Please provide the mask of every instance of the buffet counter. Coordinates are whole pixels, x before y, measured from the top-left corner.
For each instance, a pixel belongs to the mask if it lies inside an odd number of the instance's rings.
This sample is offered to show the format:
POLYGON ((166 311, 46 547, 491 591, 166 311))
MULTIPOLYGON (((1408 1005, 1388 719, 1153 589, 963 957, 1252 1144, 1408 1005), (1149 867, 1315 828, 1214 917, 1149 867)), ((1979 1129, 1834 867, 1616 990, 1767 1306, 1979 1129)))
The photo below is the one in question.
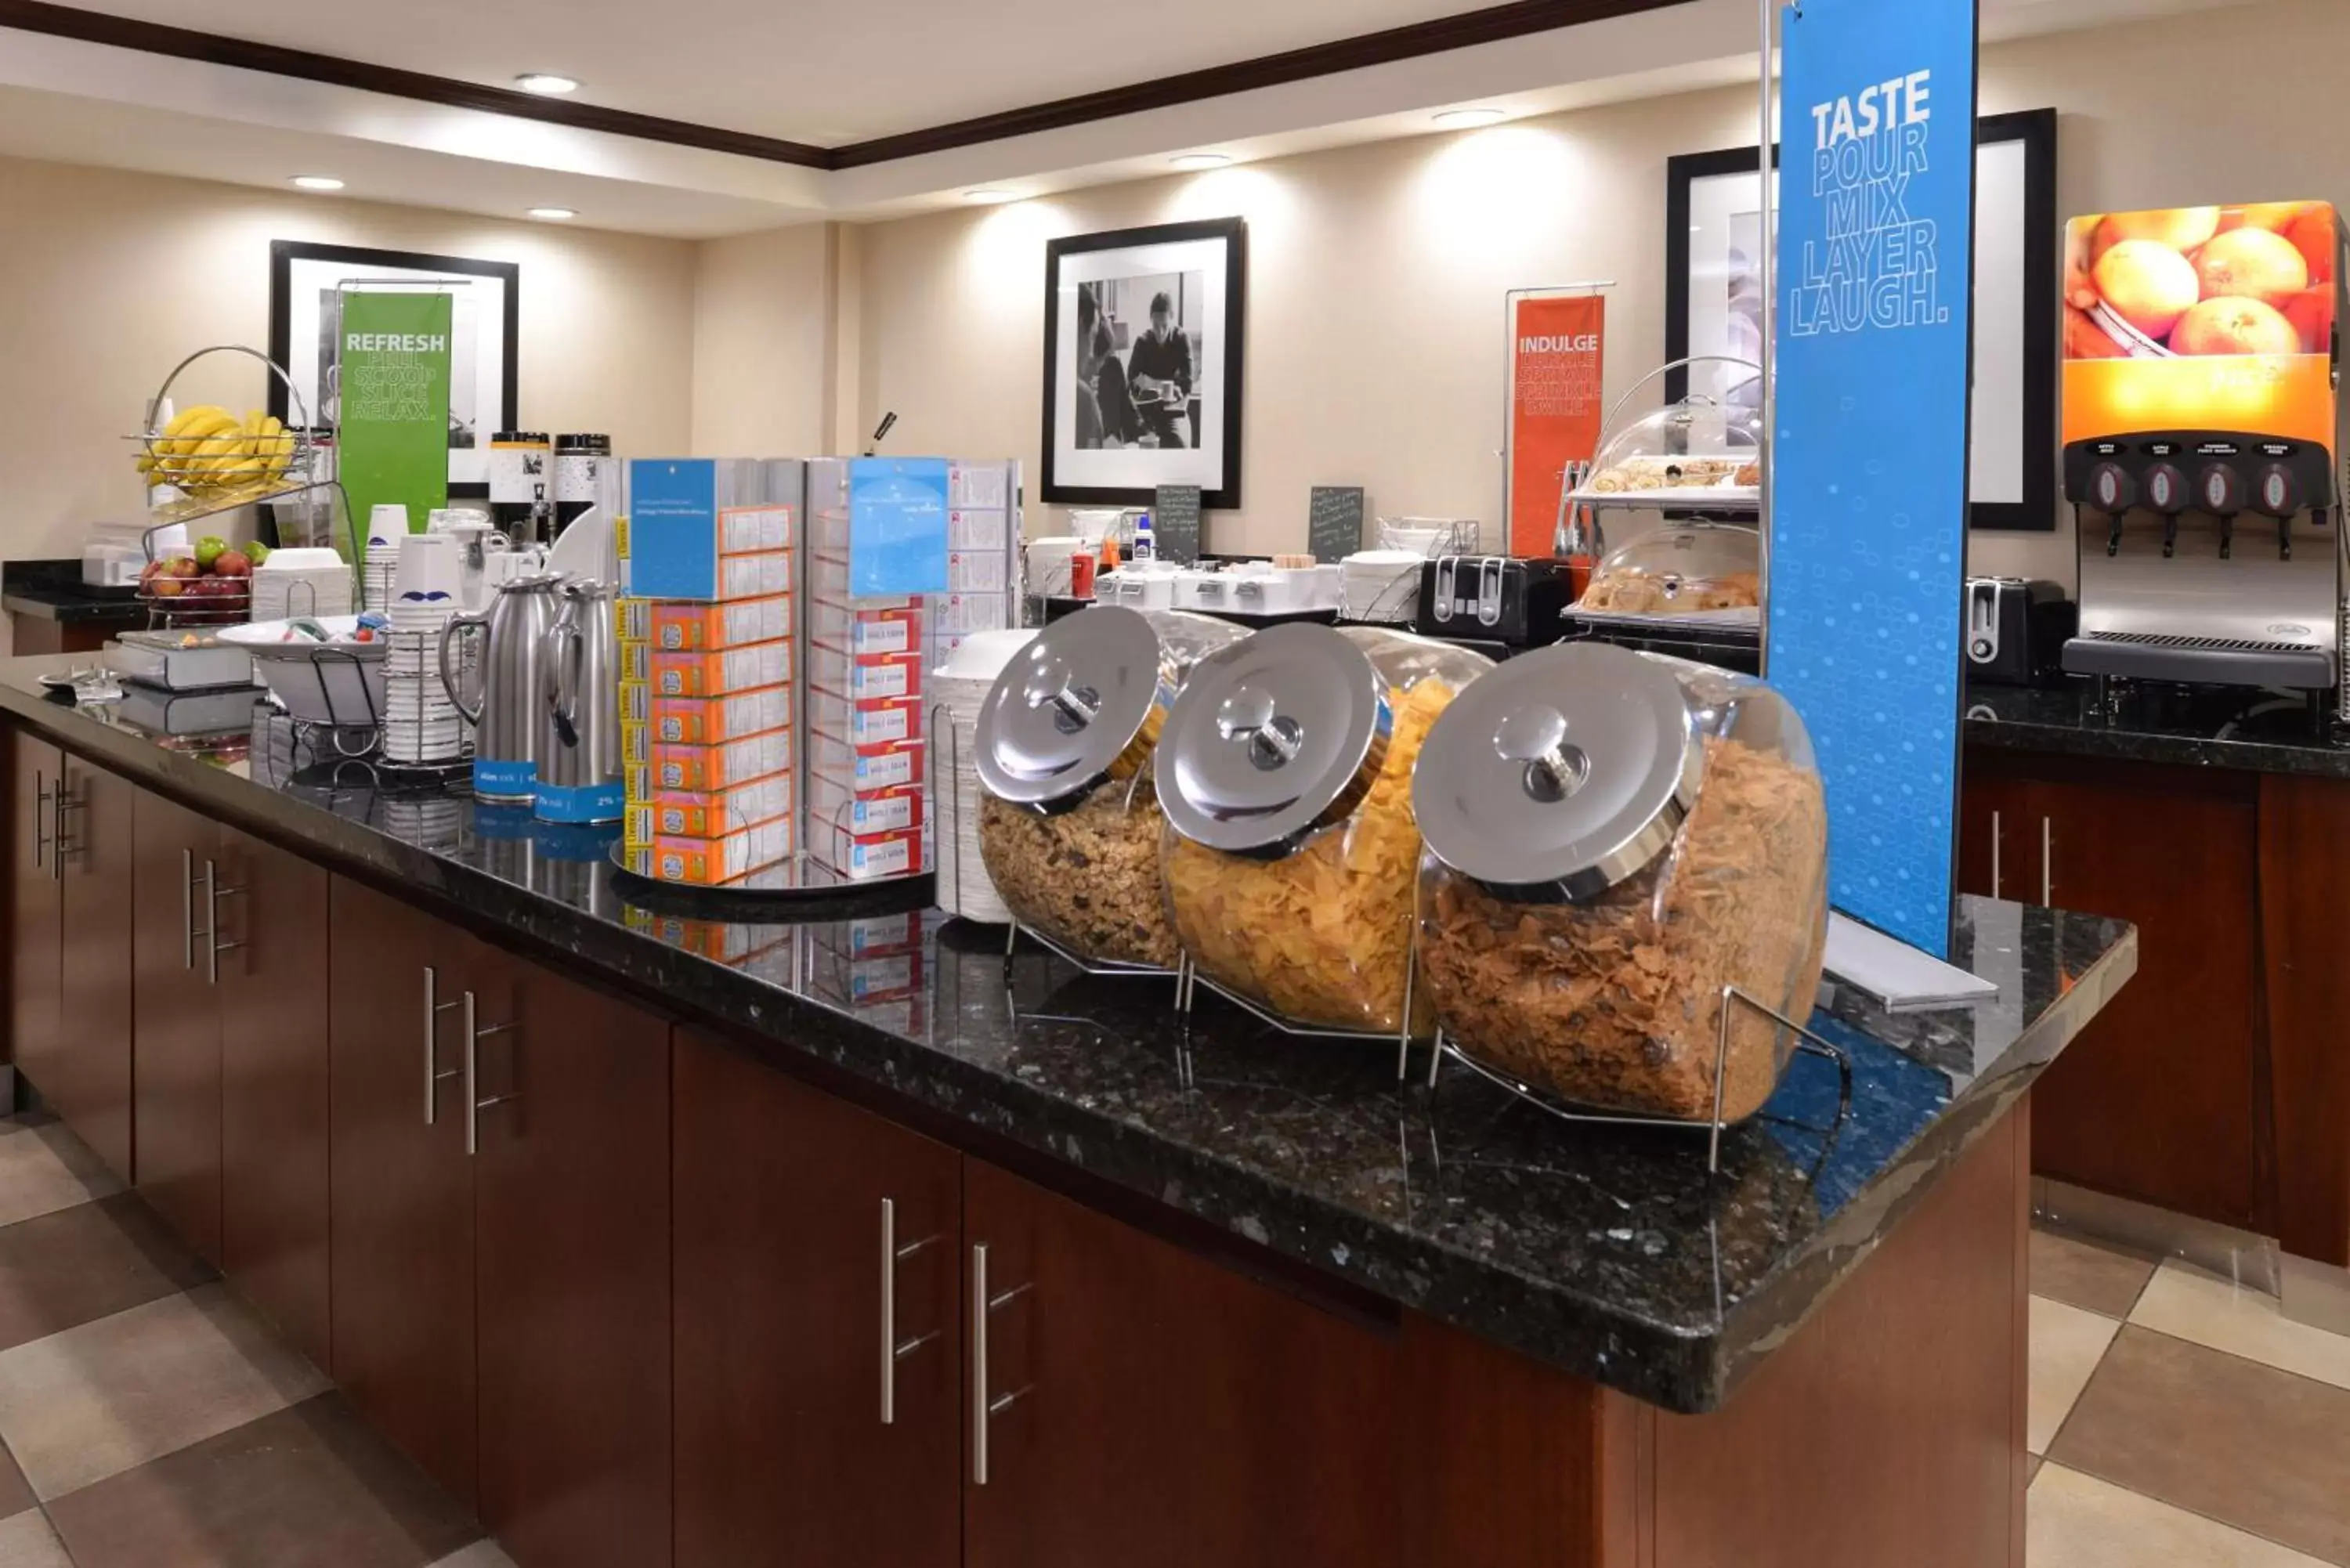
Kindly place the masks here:
MULTIPOLYGON (((1762 1115, 1723 1135, 1714 1175, 1705 1134, 1565 1124, 1453 1064, 1430 1090, 1423 1052, 1399 1085, 1393 1052, 1284 1036, 1211 996, 1186 1025, 1162 981, 1090 979, 1049 954, 928 914, 772 925, 623 898, 600 837, 451 795, 390 793, 356 765, 322 769, 284 723, 258 711, 252 733, 215 744, 167 742, 48 699, 36 678, 63 660, 17 659, 0 667, 0 701, 18 749, 12 815, 21 884, 38 783, 26 764, 60 748, 66 777, 122 780, 136 801, 121 809, 80 794, 65 861, 69 987, 76 853, 112 854, 94 818, 105 810, 155 808, 208 820, 332 881, 336 1109, 342 1108, 344 1032, 364 1008, 411 1015, 410 978, 370 1004, 342 995, 353 909, 400 906, 676 1028, 678 1067, 658 1083, 676 1097, 677 1290, 686 1290, 688 1157, 718 1142, 687 1127, 690 1039, 964 1156, 966 1203, 1003 1171, 1147 1238, 1398 1344, 1470 1339, 1483 1347, 1419 1394, 1458 1402, 1473 1387, 1588 1391, 1588 1540, 1555 1562, 1623 1562, 1614 1508, 1638 1516, 1651 1563, 1699 1562, 1711 1546, 1658 1552, 1681 1526, 1659 1520, 1686 1477, 1652 1480, 1644 1497, 1604 1490, 1602 1464, 1667 1464, 1675 1449, 1645 1423, 1710 1411, 1687 1428, 1734 1449, 1758 1479, 1779 1464, 1814 1469, 1780 1427, 1835 1410, 1852 1464, 1905 1447, 1871 1423, 1894 1418, 1953 1510, 2005 1509, 1974 1526, 2021 1547, 2023 1187, 2018 1154, 2031 1085, 2137 968, 2137 933, 2119 920, 1968 898, 1953 961, 1998 983, 1997 998, 1969 1008, 1895 1015, 1831 981, 1811 1023, 1849 1064, 1800 1055, 1762 1115), (1877 1324, 1909 1308, 1951 1313, 1977 1301, 1949 1343, 1981 1346, 1989 1384, 1953 1349, 1950 1381, 1925 1375, 1929 1339, 1877 1324), (1894 1369, 1955 1397, 1989 1402, 1986 1421, 1864 1390, 1894 1369)), ((1850 1474, 1818 1477, 1820 1505, 1880 1548, 1932 1525, 1936 1511, 1842 1511, 1850 1474)), ((1035 1462, 1050 1400, 1050 1356, 1036 1348, 1035 1399, 978 1425, 1035 1462)), ((688 1368, 681 1349, 676 1409, 678 1541, 687 1540, 688 1368)), ((317 1351, 348 1386, 339 1272, 331 1334, 317 1351)), ((1232 1372, 1277 1401, 1284 1370, 1267 1362, 1232 1372)), ((1000 1561, 1076 1561, 1027 1535, 1000 1561)), ((1148 1350, 1178 1356, 1188 1326, 1170 1319, 1148 1350)), ((1863 1561, 1804 1553, 1793 1540, 1752 1562, 1863 1561)), ((309 968, 329 971, 325 930, 285 933, 317 943, 309 968)), ((1040 1281, 1035 1340, 1058 1320, 1040 1281)), ((684 1347, 691 1315, 680 1296, 675 1333, 684 1347)), ((491 1454, 478 1459, 487 1518, 491 1454)), ((19 972, 28 896, 19 888, 19 972)), ((1250 1540, 1290 1539, 1261 1521, 1250 1540)), ((168 969, 180 961, 174 903, 168 969)))

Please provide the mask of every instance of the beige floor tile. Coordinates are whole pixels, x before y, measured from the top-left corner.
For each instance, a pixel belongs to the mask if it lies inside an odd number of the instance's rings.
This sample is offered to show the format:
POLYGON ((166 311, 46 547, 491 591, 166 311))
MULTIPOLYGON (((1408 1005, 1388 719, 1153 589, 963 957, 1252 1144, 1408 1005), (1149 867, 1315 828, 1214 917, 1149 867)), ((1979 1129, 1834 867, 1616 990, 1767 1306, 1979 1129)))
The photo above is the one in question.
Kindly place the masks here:
POLYGON ((2030 1290, 2033 1294, 2115 1318, 2126 1317, 2155 1269, 2156 1258, 2112 1244, 2035 1228, 2030 1238, 2030 1290))
POLYGON ((2042 1467, 2028 1493, 2027 1558, 2030 1568, 2326 1568, 2321 1561, 2051 1462, 2042 1467))
POLYGON ((0 1138, 0 1226, 113 1195, 122 1185, 59 1126, 51 1125, 13 1132, 0 1138))
POLYGON ((513 1562, 494 1541, 485 1539, 432 1564, 428 1568, 516 1568, 513 1562))
POLYGON ((37 1509, 19 1513, 0 1523, 0 1568, 75 1568, 45 1515, 37 1509))
POLYGON ((2173 1259, 2163 1264, 2130 1314, 2132 1324, 2350 1390, 2350 1338, 2283 1318, 2277 1299, 2173 1259))
POLYGON ((2120 1326, 2118 1321, 2036 1295, 2031 1299, 2027 1447, 2032 1453, 2044 1453, 2084 1389, 2120 1326))
POLYGON ((328 1388, 328 1378, 280 1345, 220 1286, 212 1285, 141 1306, 0 1353, 0 1429, 38 1497, 51 1500, 275 1411, 328 1388))

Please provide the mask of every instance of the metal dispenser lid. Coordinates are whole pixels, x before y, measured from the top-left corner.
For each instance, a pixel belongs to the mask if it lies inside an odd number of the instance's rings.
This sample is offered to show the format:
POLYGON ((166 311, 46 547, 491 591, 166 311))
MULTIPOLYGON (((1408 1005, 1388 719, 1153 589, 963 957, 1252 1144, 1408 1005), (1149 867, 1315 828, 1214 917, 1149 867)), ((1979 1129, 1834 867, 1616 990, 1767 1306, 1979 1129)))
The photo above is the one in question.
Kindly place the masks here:
POLYGON ((986 790, 1008 803, 1041 806, 1078 794, 1105 778, 1141 732, 1158 697, 1161 648, 1156 632, 1141 612, 1119 607, 1097 605, 1054 622, 1011 658, 981 703, 977 722, 977 771, 986 790))
POLYGON ((1219 850, 1267 855, 1284 854, 1305 833, 1351 814, 1379 773, 1393 722, 1384 682, 1362 649, 1330 627, 1295 622, 1266 628, 1211 655, 1194 667, 1166 722, 1158 754, 1157 783, 1161 808, 1174 829, 1193 841, 1219 850))
POLYGON ((1686 698, 1668 665, 1611 644, 1552 645, 1498 666, 1468 686, 1436 722, 1418 760, 1413 784, 1414 811, 1427 848, 1452 869, 1523 901, 1563 901, 1593 897, 1647 866, 1669 846, 1700 793, 1705 753, 1686 698))

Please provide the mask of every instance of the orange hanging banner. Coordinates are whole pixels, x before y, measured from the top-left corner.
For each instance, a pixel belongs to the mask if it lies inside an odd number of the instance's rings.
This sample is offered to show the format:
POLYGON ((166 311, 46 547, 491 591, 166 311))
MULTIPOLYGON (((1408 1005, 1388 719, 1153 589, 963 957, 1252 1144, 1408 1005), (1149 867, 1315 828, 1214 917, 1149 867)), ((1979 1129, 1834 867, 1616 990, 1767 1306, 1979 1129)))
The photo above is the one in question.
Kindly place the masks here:
POLYGON ((1516 556, 1552 556, 1564 476, 1569 465, 1592 460, 1600 436, 1605 300, 1595 293, 1571 296, 1525 296, 1513 300, 1510 348, 1510 429, 1507 432, 1509 552, 1516 556))

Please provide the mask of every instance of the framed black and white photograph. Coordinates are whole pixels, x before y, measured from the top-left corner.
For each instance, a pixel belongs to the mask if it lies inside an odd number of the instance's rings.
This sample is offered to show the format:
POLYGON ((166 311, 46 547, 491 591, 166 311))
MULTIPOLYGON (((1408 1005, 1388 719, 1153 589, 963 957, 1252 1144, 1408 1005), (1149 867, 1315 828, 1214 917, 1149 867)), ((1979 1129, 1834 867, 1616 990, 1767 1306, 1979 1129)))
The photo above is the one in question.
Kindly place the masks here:
MULTIPOLYGON (((493 433, 517 427, 518 265, 452 256, 279 240, 272 242, 270 358, 286 369, 300 393, 310 425, 329 428, 339 422, 338 353, 340 293, 344 288, 444 290, 452 296, 449 486, 452 496, 480 497, 488 494, 488 450, 493 433)), ((289 423, 300 422, 284 385, 271 378, 269 411, 289 423)))
MULTIPOLYGON (((1980 529, 2051 531, 2057 522, 2059 239, 2055 196, 2057 112, 2043 109, 1981 118, 1978 129, 1970 526, 1980 529)), ((1760 358, 1762 206, 1757 148, 1672 157, 1668 163, 1667 361, 1713 354, 1752 361, 1760 358)), ((1716 362, 1695 366, 1669 377, 1665 396, 1675 400, 1692 392, 1731 402, 1760 400, 1760 379, 1739 367, 1716 362)))
POLYGON ((1230 509, 1240 505, 1245 265, 1245 223, 1229 218, 1071 236, 1048 244, 1045 321, 1043 498, 1048 504, 1149 505, 1159 485, 1198 485, 1205 509, 1230 509))

